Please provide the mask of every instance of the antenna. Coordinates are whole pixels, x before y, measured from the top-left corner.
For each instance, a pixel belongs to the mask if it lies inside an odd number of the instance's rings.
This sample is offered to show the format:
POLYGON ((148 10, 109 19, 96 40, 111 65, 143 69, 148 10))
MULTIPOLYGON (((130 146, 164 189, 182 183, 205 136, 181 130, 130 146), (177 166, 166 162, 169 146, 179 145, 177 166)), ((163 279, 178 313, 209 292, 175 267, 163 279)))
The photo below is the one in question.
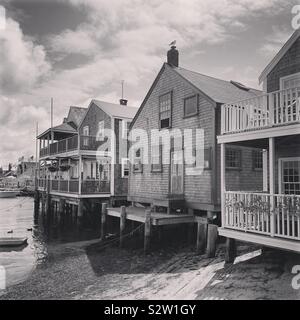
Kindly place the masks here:
POLYGON ((124 99, 124 85, 125 81, 123 79, 121 82, 122 93, 122 97, 121 95, 122 99, 124 99))

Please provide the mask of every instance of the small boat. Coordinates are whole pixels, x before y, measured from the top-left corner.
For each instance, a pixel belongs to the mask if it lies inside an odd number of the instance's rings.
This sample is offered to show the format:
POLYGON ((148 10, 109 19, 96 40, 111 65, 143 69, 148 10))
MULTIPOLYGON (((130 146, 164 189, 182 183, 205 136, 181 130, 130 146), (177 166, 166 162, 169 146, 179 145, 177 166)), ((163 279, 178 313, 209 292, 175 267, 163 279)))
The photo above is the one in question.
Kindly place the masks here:
POLYGON ((0 198, 13 198, 17 197, 17 196, 19 193, 19 191, 13 191, 3 190, 5 191, 0 191, 0 198))
POLYGON ((20 238, 12 237, 9 237, 5 238, 0 238, 0 247, 6 247, 21 246, 25 244, 27 244, 27 238, 20 238))

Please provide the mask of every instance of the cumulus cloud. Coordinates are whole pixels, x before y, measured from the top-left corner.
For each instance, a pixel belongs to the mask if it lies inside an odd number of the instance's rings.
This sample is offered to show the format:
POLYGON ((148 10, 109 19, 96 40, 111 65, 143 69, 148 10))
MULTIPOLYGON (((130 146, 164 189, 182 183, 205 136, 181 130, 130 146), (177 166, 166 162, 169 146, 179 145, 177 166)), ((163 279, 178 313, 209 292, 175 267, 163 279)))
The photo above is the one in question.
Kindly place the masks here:
POLYGON ((12 94, 21 92, 29 89, 33 86, 44 76, 50 71, 50 65, 46 60, 46 55, 44 47, 40 45, 36 45, 31 39, 24 37, 19 25, 16 21, 8 18, 6 22, 6 26, 5 30, 0 31, 0 92, 3 94, 12 94))

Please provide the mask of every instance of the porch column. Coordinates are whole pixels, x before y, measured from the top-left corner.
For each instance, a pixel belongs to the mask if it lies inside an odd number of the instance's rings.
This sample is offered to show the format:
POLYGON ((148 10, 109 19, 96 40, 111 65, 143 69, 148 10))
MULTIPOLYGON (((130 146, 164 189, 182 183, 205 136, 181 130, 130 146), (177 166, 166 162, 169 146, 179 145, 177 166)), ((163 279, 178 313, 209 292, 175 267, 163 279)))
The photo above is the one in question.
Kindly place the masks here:
POLYGON ((79 187, 78 191, 79 195, 81 195, 82 183, 82 157, 80 154, 79 159, 79 166, 78 170, 79 174, 79 184, 78 188, 79 187))
POLYGON ((225 175, 226 177, 225 166, 225 160, 226 162, 225 155, 225 145, 223 142, 221 145, 221 157, 220 155, 221 161, 221 211, 222 223, 222 227, 224 227, 226 223, 225 210, 225 200, 226 184, 226 180, 225 175))
POLYGON ((275 206, 274 196, 275 192, 275 138, 269 138, 269 171, 270 169, 269 176, 269 181, 270 201, 270 226, 271 236, 274 237, 275 231, 275 216, 274 212, 275 206))

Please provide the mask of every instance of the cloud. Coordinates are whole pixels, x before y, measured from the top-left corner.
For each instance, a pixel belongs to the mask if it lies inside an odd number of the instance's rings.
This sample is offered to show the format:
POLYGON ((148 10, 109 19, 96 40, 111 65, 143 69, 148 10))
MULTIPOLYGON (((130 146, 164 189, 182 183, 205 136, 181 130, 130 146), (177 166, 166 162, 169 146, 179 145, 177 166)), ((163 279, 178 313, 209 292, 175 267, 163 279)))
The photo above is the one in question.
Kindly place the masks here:
POLYGON ((288 40, 292 33, 291 30, 288 29, 284 27, 277 27, 277 26, 272 28, 272 34, 268 35, 265 42, 259 50, 260 53, 264 56, 268 58, 270 58, 277 54, 287 40, 288 40))
POLYGON ((46 60, 46 55, 44 47, 40 45, 36 45, 31 39, 24 37, 21 29, 18 23, 8 17, 6 24, 6 29, 0 31, 0 94, 13 94, 28 90, 38 82, 44 76, 49 72, 51 68, 49 63, 46 60))

